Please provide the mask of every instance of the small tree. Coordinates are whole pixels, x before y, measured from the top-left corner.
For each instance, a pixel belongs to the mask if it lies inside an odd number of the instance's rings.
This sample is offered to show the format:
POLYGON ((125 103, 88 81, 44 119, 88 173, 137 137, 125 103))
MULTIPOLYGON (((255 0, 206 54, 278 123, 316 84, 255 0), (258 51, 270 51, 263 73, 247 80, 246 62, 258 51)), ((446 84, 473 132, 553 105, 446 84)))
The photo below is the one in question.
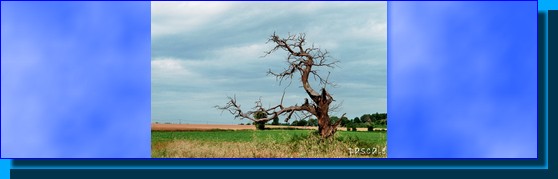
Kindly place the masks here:
POLYGON ((318 124, 318 123, 317 119, 313 118, 310 118, 308 121, 308 125, 311 126, 317 126, 318 124))
POLYGON ((306 126, 308 123, 305 119, 301 119, 298 123, 298 126, 306 126))
POLYGON ((294 126, 298 126, 299 121, 297 120, 295 120, 289 125, 294 126))
MULTIPOLYGON (((330 122, 333 123, 337 122, 338 120, 339 122, 339 117, 335 116, 331 116, 330 118, 330 122)), ((342 121, 341 122, 342 124, 342 121)))
POLYGON ((371 115, 367 114, 365 114, 361 116, 360 119, 361 123, 371 122, 372 120, 371 119, 371 115))
MULTIPOLYGON (((265 123, 268 121, 255 121, 254 123, 256 127, 257 130, 264 130, 265 128, 265 123)), ((256 119, 260 119, 268 117, 266 116, 268 115, 264 112, 262 111, 258 111, 254 113, 254 118, 256 119)))
POLYGON ((277 117, 273 118, 272 126, 273 125, 279 125, 279 119, 280 118, 277 117))
POLYGON ((354 124, 351 122, 350 122, 346 124, 346 129, 347 131, 351 131, 351 127, 352 128, 354 124))
POLYGON ((359 117, 356 117, 353 119, 353 123, 361 123, 361 119, 360 121, 359 117))
POLYGON ((341 120, 341 124, 339 125, 343 126, 346 126, 350 121, 347 117, 344 117, 339 120, 341 120))
POLYGON ((375 124, 371 123, 367 126, 368 131, 373 131, 375 126, 373 125, 375 124))

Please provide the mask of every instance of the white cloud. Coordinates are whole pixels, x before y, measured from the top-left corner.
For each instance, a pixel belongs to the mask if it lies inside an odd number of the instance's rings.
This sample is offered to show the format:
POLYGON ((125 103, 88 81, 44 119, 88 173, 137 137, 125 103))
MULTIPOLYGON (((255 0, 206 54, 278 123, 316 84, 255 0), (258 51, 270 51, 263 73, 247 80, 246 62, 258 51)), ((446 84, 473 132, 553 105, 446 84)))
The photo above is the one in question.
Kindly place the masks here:
MULTIPOLYGON (((386 108, 385 80, 386 62, 385 42, 386 38, 386 2, 186 2, 153 2, 152 11, 152 106, 152 114, 155 119, 205 118, 213 123, 230 123, 233 116, 226 114, 222 115, 211 106, 227 103, 226 97, 236 95, 239 103, 246 109, 251 108, 256 100, 261 96, 265 106, 279 103, 286 81, 280 87, 274 77, 265 75, 269 68, 277 72, 285 67, 286 53, 280 50, 262 59, 264 52, 271 49, 274 45, 264 43, 273 31, 282 36, 288 33, 306 33, 308 45, 314 44, 331 52, 332 57, 339 60, 341 68, 332 69, 332 75, 330 79, 342 84, 339 88, 329 88, 331 92, 337 100, 344 101, 344 111, 351 117, 359 116, 365 113, 385 112, 386 108)), ((287 90, 284 101, 286 105, 301 103, 306 96, 298 81, 299 77, 295 76, 292 84, 287 90)), ((320 69, 324 72, 331 69, 320 69)))
POLYGON ((357 38, 355 39, 364 38, 370 40, 375 40, 386 41, 387 43, 387 22, 384 20, 374 19, 370 18, 363 26, 355 26, 354 28, 350 28, 348 34, 350 34, 352 38, 357 38))
POLYGON ((153 70, 158 71, 180 71, 184 69, 182 66, 181 61, 177 59, 171 58, 164 58, 160 59, 157 59, 152 61, 151 64, 153 70))
POLYGON ((192 2, 151 2, 152 16, 152 36, 169 35, 188 32, 198 27, 206 25, 215 21, 219 14, 226 12, 233 4, 229 3, 215 2, 192 2))

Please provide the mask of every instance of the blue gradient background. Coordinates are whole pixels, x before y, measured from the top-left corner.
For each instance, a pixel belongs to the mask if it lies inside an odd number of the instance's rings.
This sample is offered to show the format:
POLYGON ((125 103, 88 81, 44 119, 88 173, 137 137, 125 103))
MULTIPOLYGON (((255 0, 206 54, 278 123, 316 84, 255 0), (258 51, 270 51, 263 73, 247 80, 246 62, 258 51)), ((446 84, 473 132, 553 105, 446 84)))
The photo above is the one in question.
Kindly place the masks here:
MULTIPOLYGON (((118 158, 127 157, 144 158, 150 155, 150 2, 1 2, 1 158, 118 158)), ((392 158, 513 157, 536 157, 536 73, 537 2, 478 2, 388 2, 388 111, 390 118, 388 137, 388 157, 392 158)))
POLYGON ((388 9, 388 113, 390 117, 388 137, 388 158, 537 158, 537 2, 487 2, 477 1, 475 2, 389 2, 388 9))
POLYGON ((1 158, 150 158, 150 2, 1 2, 1 158))

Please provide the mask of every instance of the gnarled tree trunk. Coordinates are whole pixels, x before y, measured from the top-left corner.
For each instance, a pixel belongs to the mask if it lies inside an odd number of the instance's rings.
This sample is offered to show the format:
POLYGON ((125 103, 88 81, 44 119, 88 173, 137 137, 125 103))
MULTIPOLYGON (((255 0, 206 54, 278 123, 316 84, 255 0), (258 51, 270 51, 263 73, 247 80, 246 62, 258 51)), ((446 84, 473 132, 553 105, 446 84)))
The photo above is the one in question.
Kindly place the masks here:
POLYGON ((326 114, 318 118, 318 125, 319 123, 318 131, 322 138, 328 138, 334 135, 336 131, 336 126, 332 126, 330 123, 329 115, 326 114))
MULTIPOLYGON (((287 122, 295 112, 301 112, 305 114, 304 118, 315 116, 318 120, 318 131, 322 138, 328 138, 334 135, 341 120, 331 123, 329 116, 330 106, 334 99, 327 91, 325 87, 330 83, 327 77, 323 78, 313 67, 327 67, 332 68, 337 61, 331 62, 327 61, 329 57, 328 52, 312 46, 308 48, 304 48, 305 42, 305 34, 295 35, 290 35, 286 38, 281 38, 274 33, 267 42, 273 42, 276 46, 265 54, 270 54, 279 49, 288 52, 287 62, 289 67, 280 73, 275 73, 269 70, 268 74, 273 75, 281 82, 286 77, 292 80, 293 76, 296 72, 300 73, 302 86, 310 98, 311 102, 307 97, 301 106, 297 105, 286 107, 283 106, 283 97, 279 105, 267 109, 263 107, 261 101, 256 101, 256 111, 251 111, 243 112, 240 107, 236 102, 236 98, 229 98, 230 100, 226 106, 215 106, 219 109, 228 111, 238 117, 248 119, 257 122, 266 122, 275 118, 279 115, 287 114, 285 121, 287 122), (320 82, 321 88, 319 93, 311 87, 309 80, 311 76, 320 82), (255 119, 252 115, 258 112, 265 112, 265 117, 255 119)), ((340 119, 344 118, 344 113, 340 119)))

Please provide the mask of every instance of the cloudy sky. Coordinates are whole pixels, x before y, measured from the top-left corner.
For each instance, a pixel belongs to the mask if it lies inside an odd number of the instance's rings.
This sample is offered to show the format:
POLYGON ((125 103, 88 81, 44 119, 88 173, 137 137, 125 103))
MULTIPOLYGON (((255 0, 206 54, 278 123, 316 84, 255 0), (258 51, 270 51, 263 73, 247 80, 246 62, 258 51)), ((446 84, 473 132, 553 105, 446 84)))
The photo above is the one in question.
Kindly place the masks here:
MULTIPOLYGON (((286 53, 280 50, 263 58, 264 52, 272 48, 272 44, 266 44, 268 37, 275 32, 281 37, 289 34, 306 33, 307 42, 330 52, 332 57, 339 61, 337 68, 320 70, 325 74, 331 72, 329 79, 338 85, 327 88, 337 102, 342 104, 340 110, 331 114, 339 116, 343 113, 347 113, 347 117, 352 118, 368 113, 386 112, 386 80, 387 74, 386 69, 386 31, 386 2, 152 2, 152 58, 151 62, 152 74, 152 120, 160 122, 173 122, 209 124, 235 124, 248 121, 233 120, 234 116, 227 112, 222 113, 213 106, 227 104, 227 96, 236 96, 243 110, 250 110, 261 96, 264 106, 272 106, 279 103, 284 88, 287 86, 284 105, 301 104, 307 96, 300 84, 299 77, 294 77, 291 85, 285 82, 281 84, 272 76, 265 75, 268 70, 279 71, 286 67, 286 53)), ((317 91, 320 86, 313 86, 317 91)))

